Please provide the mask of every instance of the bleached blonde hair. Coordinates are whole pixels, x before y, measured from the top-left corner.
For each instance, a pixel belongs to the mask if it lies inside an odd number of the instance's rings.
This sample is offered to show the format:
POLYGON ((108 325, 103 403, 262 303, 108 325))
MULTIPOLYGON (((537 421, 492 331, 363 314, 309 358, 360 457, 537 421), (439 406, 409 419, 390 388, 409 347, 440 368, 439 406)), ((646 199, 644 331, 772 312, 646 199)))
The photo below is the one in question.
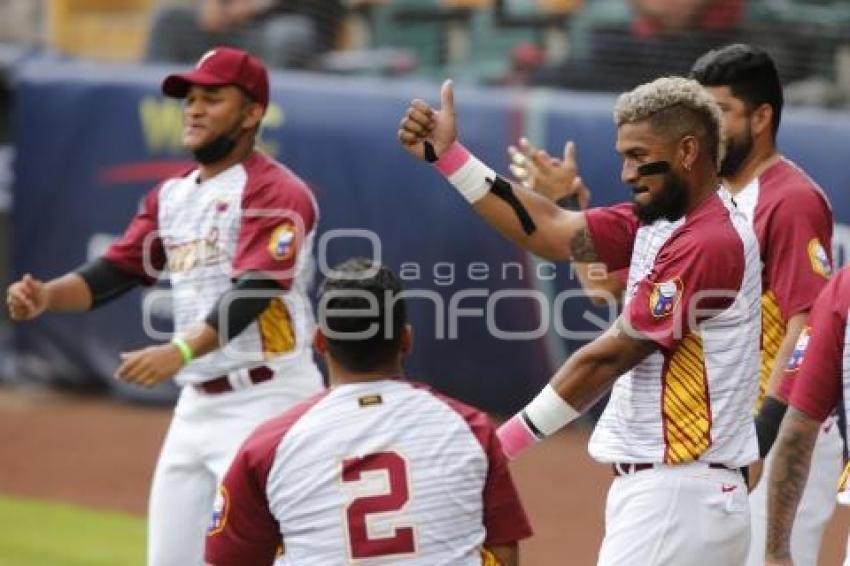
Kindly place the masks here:
POLYGON ((695 135, 706 148, 718 168, 725 153, 725 143, 721 110, 712 96, 695 80, 675 76, 661 78, 641 85, 630 91, 620 95, 614 107, 614 120, 617 126, 649 120, 653 130, 661 134, 679 138, 689 135, 695 135))

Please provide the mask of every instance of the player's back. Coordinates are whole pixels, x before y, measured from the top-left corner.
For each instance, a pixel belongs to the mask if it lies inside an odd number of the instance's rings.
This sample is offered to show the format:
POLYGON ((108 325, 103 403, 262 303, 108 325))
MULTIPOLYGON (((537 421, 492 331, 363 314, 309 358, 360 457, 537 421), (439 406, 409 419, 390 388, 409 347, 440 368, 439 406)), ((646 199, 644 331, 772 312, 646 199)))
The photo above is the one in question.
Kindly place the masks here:
POLYGON ((291 424, 266 424, 267 431, 277 426, 280 434, 265 489, 269 507, 279 525, 286 551, 276 564, 318 565, 341 564, 356 560, 361 564, 376 563, 446 565, 482 564, 481 549, 486 537, 484 499, 495 495, 487 480, 491 465, 487 455, 493 441, 493 430, 486 415, 406 381, 388 380, 376 382, 340 385, 329 391, 291 424))

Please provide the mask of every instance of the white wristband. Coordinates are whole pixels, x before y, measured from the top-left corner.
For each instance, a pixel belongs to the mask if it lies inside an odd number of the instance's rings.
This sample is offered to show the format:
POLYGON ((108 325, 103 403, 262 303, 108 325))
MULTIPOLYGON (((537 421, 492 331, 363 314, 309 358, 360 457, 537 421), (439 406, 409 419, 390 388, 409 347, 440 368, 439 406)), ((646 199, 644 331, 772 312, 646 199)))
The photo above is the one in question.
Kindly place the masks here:
POLYGON ((581 414, 560 397, 550 383, 526 406, 523 412, 528 420, 536 427, 539 432, 546 436, 553 434, 580 415, 581 414))
POLYGON ((471 205, 484 197, 490 190, 492 181, 496 178, 496 173, 473 155, 470 154, 469 158, 465 164, 455 173, 447 178, 448 180, 471 205))
POLYGON ((492 181, 496 179, 496 173, 473 155, 459 142, 455 142, 434 165, 471 205, 485 196, 490 190, 492 181))

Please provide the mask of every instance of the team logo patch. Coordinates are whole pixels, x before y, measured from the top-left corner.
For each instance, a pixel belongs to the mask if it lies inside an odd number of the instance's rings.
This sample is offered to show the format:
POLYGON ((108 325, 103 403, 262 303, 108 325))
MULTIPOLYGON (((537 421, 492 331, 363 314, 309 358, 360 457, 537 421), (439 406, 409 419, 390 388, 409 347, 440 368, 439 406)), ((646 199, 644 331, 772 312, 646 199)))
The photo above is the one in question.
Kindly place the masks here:
POLYGON ((296 235, 294 226, 290 223, 284 223, 277 227, 273 232, 269 241, 268 250, 272 257, 277 260, 282 261, 291 259, 295 251, 295 243, 296 235))
POLYGON ((786 371, 794 372, 799 370, 810 341, 811 335, 811 327, 806 326, 802 331, 797 341, 794 349, 786 365, 786 371))
POLYGON ((220 485, 214 502, 213 511, 207 533, 208 536, 212 536, 222 532, 225 527, 230 506, 228 491, 224 485, 220 485))
POLYGON ((649 298, 649 307, 651 312, 654 317, 659 318, 670 315, 676 308, 682 295, 684 287, 681 279, 677 277, 678 278, 655 284, 649 298))
POLYGON ((810 261, 814 272, 826 278, 830 277, 832 270, 832 266, 829 258, 824 248, 816 237, 809 241, 807 248, 810 261))

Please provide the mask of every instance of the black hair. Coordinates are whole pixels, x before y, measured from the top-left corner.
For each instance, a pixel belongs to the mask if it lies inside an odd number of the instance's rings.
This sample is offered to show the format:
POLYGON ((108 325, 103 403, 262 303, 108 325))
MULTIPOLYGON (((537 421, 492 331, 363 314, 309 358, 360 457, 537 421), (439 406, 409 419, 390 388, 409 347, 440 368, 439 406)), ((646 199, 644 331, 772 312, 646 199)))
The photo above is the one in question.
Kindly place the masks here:
POLYGON ((768 53, 761 48, 744 44, 732 44, 719 49, 710 51, 699 58, 692 66, 690 76, 704 86, 728 86, 735 97, 743 100, 750 112, 765 102, 773 108, 772 119, 773 138, 775 139, 779 128, 784 100, 781 82, 775 63, 768 53))
POLYGON ((400 349, 402 331, 406 323, 406 310, 400 282, 392 270, 381 264, 365 258, 352 258, 334 268, 319 288, 318 299, 319 304, 318 313, 319 323, 326 337, 328 354, 344 368, 350 371, 365 372, 382 369, 395 361, 400 349))

